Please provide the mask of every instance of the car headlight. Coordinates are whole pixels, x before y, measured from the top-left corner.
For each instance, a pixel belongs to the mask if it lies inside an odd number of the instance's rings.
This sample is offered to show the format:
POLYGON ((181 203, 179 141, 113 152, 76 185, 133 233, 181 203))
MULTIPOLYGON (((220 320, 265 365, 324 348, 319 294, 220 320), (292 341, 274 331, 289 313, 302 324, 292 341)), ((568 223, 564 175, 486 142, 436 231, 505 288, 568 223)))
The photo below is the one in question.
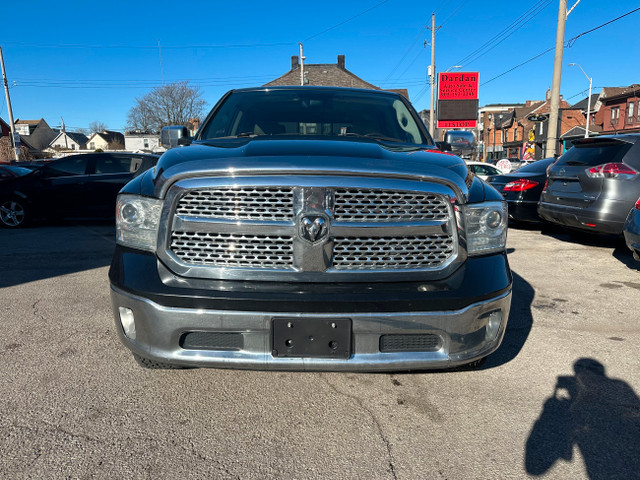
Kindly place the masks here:
POLYGON ((467 252, 469 256, 492 253, 504 250, 506 243, 508 218, 506 202, 495 201, 477 204, 461 205, 460 208, 463 214, 465 226, 467 245, 467 252))
POLYGON ((148 251, 155 251, 156 247, 158 231, 158 227, 162 206, 162 201, 157 199, 127 194, 118 195, 116 206, 116 240, 118 244, 125 246, 148 251))

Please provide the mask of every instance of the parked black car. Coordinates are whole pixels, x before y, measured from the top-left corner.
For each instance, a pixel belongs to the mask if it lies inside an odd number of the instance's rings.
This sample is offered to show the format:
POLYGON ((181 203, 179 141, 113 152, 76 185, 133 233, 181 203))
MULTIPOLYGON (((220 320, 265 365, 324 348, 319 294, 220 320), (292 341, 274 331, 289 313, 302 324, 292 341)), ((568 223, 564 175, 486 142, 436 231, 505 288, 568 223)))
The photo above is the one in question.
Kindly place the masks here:
POLYGON ((498 190, 506 200, 508 205, 508 212, 510 220, 525 222, 532 222, 537 223, 542 221, 537 212, 539 199, 544 187, 547 176, 547 168, 557 159, 553 158, 546 158, 526 165, 511 173, 494 176, 487 179, 488 183, 498 190))
POLYGON ((541 196, 538 212, 543 219, 572 228, 607 234, 622 235, 625 220, 640 195, 640 134, 627 134, 583 139, 574 141, 574 146, 558 159, 550 168, 547 186, 541 196))
POLYGON ((623 228, 624 237, 627 245, 632 252, 635 259, 640 261, 640 197, 636 203, 633 209, 629 212, 623 228))
POLYGON ((23 226, 35 217, 109 217, 114 215, 116 195, 119 191, 142 168, 148 168, 157 162, 158 157, 154 155, 123 153, 89 153, 69 156, 61 159, 51 161, 27 174, 20 177, 6 179, 0 183, 0 226, 12 228, 23 226))

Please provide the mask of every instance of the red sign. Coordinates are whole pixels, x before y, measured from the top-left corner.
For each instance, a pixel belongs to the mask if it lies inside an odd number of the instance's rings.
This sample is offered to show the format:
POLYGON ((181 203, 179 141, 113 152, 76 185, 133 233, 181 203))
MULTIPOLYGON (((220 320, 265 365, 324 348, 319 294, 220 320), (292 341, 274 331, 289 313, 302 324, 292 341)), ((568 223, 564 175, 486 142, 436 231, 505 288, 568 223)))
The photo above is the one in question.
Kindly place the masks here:
POLYGON ((437 128, 476 128, 477 120, 437 120, 437 128))
POLYGON ((439 100, 461 100, 478 99, 478 94, 479 72, 446 72, 444 73, 439 73, 438 96, 439 100))

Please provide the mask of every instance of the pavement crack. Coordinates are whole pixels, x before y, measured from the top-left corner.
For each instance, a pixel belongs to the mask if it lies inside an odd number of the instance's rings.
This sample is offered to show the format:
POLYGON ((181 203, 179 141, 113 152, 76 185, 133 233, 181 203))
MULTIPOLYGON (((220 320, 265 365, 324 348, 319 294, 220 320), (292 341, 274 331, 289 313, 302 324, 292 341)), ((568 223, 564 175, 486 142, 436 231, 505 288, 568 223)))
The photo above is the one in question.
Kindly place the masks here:
POLYGON ((343 396, 355 401, 359 407, 369 415, 374 423, 378 431, 380 437, 387 450, 389 471, 393 479, 397 480, 398 478, 395 467, 395 461, 389 440, 385 436, 383 429, 378 419, 371 409, 364 405, 361 399, 355 395, 354 395, 341 391, 334 385, 322 374, 320 374, 321 377, 328 386, 332 390, 339 395, 343 396))
POLYGON ((46 318, 40 311, 38 307, 38 305, 42 300, 43 299, 39 299, 33 303, 32 306, 32 312, 35 317, 38 317, 43 320, 46 320, 46 318))

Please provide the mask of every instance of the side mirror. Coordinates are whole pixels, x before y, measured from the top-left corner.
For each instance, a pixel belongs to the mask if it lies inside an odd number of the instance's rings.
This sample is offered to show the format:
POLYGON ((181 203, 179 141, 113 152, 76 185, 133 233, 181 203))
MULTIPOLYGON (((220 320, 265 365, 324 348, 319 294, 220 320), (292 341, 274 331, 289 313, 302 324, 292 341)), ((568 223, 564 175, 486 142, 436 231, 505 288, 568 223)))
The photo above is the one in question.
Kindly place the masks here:
POLYGON ((181 145, 180 140, 185 137, 189 137, 189 133, 186 127, 182 126, 169 126, 161 128, 160 142, 163 147, 167 149, 173 148, 181 145))
POLYGON ((178 140, 178 145, 181 146, 187 146, 191 144, 193 140, 193 137, 191 136, 187 136, 183 137, 180 137, 178 140))
POLYGON ((436 141, 435 143, 439 150, 444 151, 452 151, 452 147, 450 143, 443 141, 436 141))

